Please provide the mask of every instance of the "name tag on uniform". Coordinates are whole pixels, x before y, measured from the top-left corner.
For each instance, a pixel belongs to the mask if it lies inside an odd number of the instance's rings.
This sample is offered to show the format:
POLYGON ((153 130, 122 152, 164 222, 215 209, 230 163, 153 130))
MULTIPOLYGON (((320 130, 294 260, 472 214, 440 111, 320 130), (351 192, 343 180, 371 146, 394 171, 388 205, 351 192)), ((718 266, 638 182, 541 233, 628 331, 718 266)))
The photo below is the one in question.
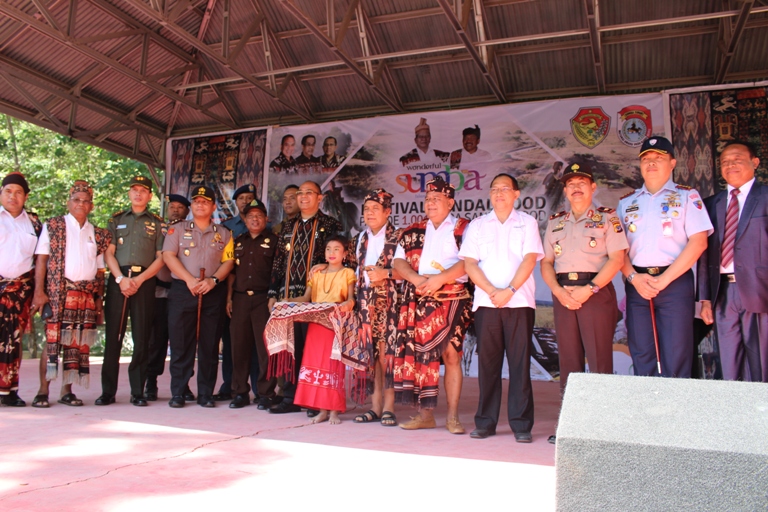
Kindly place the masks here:
POLYGON ((126 224, 122 224, 117 226, 117 229, 123 229, 127 228, 127 225, 126 224))

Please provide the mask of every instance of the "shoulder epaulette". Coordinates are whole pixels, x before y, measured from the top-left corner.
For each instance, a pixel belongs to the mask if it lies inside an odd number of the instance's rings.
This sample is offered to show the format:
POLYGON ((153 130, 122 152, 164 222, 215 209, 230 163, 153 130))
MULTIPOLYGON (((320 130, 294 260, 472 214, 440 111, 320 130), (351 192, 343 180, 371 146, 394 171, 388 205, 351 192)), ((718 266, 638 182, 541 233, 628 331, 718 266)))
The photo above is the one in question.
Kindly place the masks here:
POLYGON ((623 200, 623 199, 627 198, 636 193, 636 190, 634 190, 621 197, 620 198, 619 200, 623 200))
POLYGON ((158 221, 162 223, 163 222, 165 222, 163 218, 156 214, 152 213, 153 218, 158 221))
POLYGON ((549 219, 549 220, 553 220, 562 216, 566 215, 567 212, 566 211, 562 211, 551 215, 549 219))
POLYGON ((117 212, 112 215, 113 218, 118 217, 124 214, 128 210, 125 210, 117 212))
POLYGON ((167 223, 170 227, 170 225, 174 225, 178 223, 183 221, 183 219, 175 219, 177 220, 170 221, 167 223))
POLYGON ((693 187, 688 186, 686 185, 676 184, 676 189, 685 190, 692 190, 693 187))
POLYGON ((615 212, 615 209, 610 208, 602 206, 601 206, 597 208, 597 210, 598 212, 611 214, 615 212))

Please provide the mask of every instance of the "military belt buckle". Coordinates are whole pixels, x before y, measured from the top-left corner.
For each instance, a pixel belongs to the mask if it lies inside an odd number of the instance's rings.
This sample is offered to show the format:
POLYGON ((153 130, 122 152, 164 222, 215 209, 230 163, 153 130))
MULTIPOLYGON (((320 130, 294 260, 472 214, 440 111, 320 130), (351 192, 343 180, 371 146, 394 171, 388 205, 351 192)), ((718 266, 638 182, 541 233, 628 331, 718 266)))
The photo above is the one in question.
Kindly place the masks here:
POLYGON ((253 296, 254 294, 255 293, 251 290, 247 290, 246 292, 248 296, 253 296))
POLYGON ((576 281, 579 279, 578 274, 577 272, 569 272, 567 278, 570 281, 576 281))
POLYGON ((649 275, 654 276, 660 274, 660 268, 658 267, 649 267, 647 270, 649 275))
POLYGON ((140 266, 132 266, 131 265, 130 270, 135 273, 137 272, 141 272, 142 271, 142 267, 140 266))

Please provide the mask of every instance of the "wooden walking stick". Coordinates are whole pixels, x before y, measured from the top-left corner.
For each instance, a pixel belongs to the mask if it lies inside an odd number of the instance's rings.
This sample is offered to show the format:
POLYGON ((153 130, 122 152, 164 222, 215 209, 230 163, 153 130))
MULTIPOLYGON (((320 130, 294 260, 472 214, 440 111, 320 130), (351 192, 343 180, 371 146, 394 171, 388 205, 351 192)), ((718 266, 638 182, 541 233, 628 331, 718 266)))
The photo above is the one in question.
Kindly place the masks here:
MULTIPOLYGON (((197 318, 196 329, 196 342, 197 340, 199 343, 200 328, 201 312, 202 308, 203 294, 199 294, 198 297, 197 318)), ((205 269, 201 267, 200 272, 200 276, 199 278, 202 282, 205 278, 205 269)))

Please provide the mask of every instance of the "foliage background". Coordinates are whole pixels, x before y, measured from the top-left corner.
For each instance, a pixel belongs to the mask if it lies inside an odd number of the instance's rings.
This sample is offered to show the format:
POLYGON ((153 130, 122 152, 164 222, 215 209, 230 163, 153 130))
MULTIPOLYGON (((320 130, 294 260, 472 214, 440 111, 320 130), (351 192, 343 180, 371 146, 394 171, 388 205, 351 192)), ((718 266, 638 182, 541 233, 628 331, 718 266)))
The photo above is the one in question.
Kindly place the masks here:
MULTIPOLYGON (((28 181, 31 189, 26 205, 28 210, 37 213, 43 221, 53 216, 65 214, 68 190, 75 179, 86 179, 94 189, 94 209, 90 217, 91 223, 104 228, 112 214, 128 207, 127 185, 131 177, 139 174, 151 178, 151 174, 145 165, 94 146, 89 145, 34 125, 11 118, 20 170, 28 181)), ((4 176, 14 170, 15 163, 13 142, 6 119, 2 118, 0 122, 0 173, 4 176)), ((160 203, 157 189, 155 195, 149 209, 159 214, 160 203)), ((158 170, 161 179, 163 174, 158 170)))

